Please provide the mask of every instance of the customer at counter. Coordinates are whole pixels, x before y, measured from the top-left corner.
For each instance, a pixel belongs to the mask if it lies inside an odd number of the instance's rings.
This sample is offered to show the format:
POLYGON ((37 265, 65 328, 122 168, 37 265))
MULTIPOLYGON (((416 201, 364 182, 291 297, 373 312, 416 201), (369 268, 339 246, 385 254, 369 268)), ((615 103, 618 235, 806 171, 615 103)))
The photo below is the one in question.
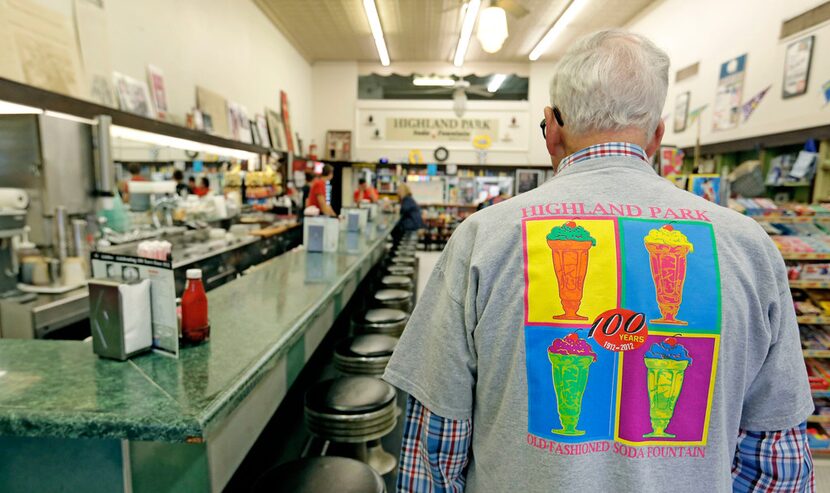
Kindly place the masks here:
POLYGON ((662 115, 668 84, 669 57, 644 36, 612 29, 577 40, 557 63, 541 128, 556 176, 535 189, 471 215, 458 227, 440 258, 387 367, 384 379, 410 394, 398 479, 398 492, 449 491, 665 491, 812 492, 814 482, 805 421, 814 410, 785 265, 776 246, 754 220, 679 189, 655 173, 649 160, 659 149, 664 130, 662 115))
POLYGON ((313 180, 309 188, 309 195, 306 202, 306 207, 314 206, 319 209, 320 213, 330 217, 337 217, 337 215, 327 201, 327 197, 326 184, 333 178, 334 168, 330 165, 325 163, 321 175, 313 180))
POLYGON ((147 178, 141 175, 141 164, 133 162, 128 164, 128 171, 130 175, 129 179, 121 184, 121 190, 122 198, 125 203, 129 203, 131 211, 145 211, 149 209, 150 205, 149 195, 145 194, 135 194, 131 198, 129 191, 129 182, 144 182, 149 181, 147 178))
POLYGON ((360 178, 358 182, 358 186, 353 195, 355 205, 359 205, 363 201, 367 201, 371 203, 374 203, 378 201, 378 193, 376 189, 369 184, 365 178, 360 178))
POLYGON ((412 196, 410 188, 405 184, 400 184, 396 190, 400 200, 400 214, 401 218, 398 225, 393 233, 397 238, 409 233, 415 232, 425 227, 420 207, 412 196))
POLYGON ((184 183, 184 175, 182 171, 177 169, 173 173, 173 179, 176 183, 176 194, 182 197, 186 197, 191 191, 189 186, 184 183))
POLYGON ((207 195, 211 191, 210 186, 210 181, 206 176, 201 178, 200 182, 200 186, 196 187, 194 191, 194 194, 200 197, 207 195))

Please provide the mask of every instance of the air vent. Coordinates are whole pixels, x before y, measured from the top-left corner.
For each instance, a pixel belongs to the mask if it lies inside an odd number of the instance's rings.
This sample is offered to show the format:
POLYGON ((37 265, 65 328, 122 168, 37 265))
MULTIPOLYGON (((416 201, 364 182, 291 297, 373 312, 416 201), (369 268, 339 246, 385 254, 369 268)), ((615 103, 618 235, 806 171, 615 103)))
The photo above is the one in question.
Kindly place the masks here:
POLYGON ((677 71, 676 76, 675 82, 679 82, 686 79, 690 78, 698 74, 699 68, 699 61, 693 64, 677 71))
POLYGON ((783 22, 781 29, 780 39, 783 39, 811 28, 815 26, 830 20, 830 0, 816 7, 797 16, 783 22))

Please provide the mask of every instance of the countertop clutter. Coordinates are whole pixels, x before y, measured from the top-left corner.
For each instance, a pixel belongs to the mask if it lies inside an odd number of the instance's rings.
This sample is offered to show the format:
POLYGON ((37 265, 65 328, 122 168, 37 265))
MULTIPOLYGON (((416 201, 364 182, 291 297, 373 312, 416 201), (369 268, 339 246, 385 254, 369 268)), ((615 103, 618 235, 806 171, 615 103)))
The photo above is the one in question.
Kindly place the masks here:
POLYGON ((395 222, 387 216, 374 230, 361 235, 355 249, 344 240, 337 254, 309 254, 302 250, 291 251, 264 263, 246 275, 208 293, 211 325, 210 343, 183 349, 178 360, 150 353, 122 363, 99 358, 92 352, 90 344, 75 341, 9 340, 0 341, 0 372, 4 377, 0 388, 0 435, 11 436, 76 438, 113 438, 144 441, 199 442, 207 438, 259 382, 267 370, 279 364, 287 364, 286 375, 296 376, 305 361, 285 357, 288 353, 302 349, 309 331, 324 317, 330 325, 360 281, 382 253, 386 237, 395 222), (321 278, 316 275, 324 262, 335 266, 330 276, 321 278))

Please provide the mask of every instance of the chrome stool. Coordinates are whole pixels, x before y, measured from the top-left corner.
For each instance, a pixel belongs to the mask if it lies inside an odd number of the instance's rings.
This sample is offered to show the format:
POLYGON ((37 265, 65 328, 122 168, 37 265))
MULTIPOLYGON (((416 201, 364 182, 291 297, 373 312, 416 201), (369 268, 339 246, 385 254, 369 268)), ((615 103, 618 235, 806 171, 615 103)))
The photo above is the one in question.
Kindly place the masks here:
POLYGON ((375 305, 382 308, 389 308, 401 310, 407 313, 411 313, 413 307, 412 304, 412 291, 410 291, 399 289, 382 289, 374 293, 373 298, 375 305))
POLYGON ((310 432, 321 439, 340 444, 348 444, 352 446, 351 455, 370 466, 381 474, 386 474, 395 468, 397 461, 395 457, 383 450, 379 440, 391 432, 396 427, 396 390, 391 385, 377 378, 364 376, 349 376, 322 381, 311 387, 305 394, 305 413, 306 423, 310 432))
POLYGON ((410 276, 389 274, 383 277, 380 282, 381 286, 385 289, 399 289, 413 291, 413 281, 410 276))
POLYGON ((366 311, 362 316, 357 319, 353 320, 352 325, 355 333, 360 334, 383 334, 398 337, 402 334, 408 321, 409 315, 407 312, 401 310, 385 308, 374 308, 366 311))
POLYGON ((343 340, 338 343, 335 349, 333 362, 336 369, 345 375, 363 375, 379 377, 383 374, 398 341, 396 337, 379 334, 367 334, 351 337, 343 340))
POLYGON ((404 276, 410 277, 412 280, 413 289, 417 290, 418 280, 417 271, 414 266, 401 264, 392 264, 386 267, 387 275, 404 276))
POLYGON ((274 467, 265 472, 254 484, 252 491, 256 493, 327 493, 335 490, 341 493, 387 493, 383 478, 373 469, 365 464, 352 458, 333 457, 312 457, 288 462, 274 467), (336 483, 337 487, 333 488, 336 483))

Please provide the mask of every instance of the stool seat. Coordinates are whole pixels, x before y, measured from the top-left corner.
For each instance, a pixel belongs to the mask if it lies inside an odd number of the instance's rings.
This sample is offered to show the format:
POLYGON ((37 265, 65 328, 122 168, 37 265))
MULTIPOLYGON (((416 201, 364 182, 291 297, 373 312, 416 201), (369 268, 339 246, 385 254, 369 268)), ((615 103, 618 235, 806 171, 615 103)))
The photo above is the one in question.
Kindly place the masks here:
POLYGON ((414 267, 409 265, 393 264, 388 267, 387 270, 390 274, 395 275, 412 276, 416 273, 414 267))
POLYGON ((353 326, 356 333, 383 334, 390 335, 396 337, 401 335, 406 326, 409 316, 407 312, 400 309, 392 308, 373 308, 353 320, 353 326))
POLYGON ((384 287, 389 288, 394 288, 406 290, 411 290, 412 288, 413 282, 411 277, 399 275, 388 275, 381 278, 381 283, 384 287))
POLYGON ((401 310, 385 308, 374 308, 376 309, 371 309, 366 312, 363 318, 365 322, 374 324, 391 323, 398 323, 406 321, 408 318, 408 314, 401 310))
POLYGON ((311 457, 282 464, 269 469, 258 479, 253 488, 253 492, 284 493, 327 493, 333 491, 344 493, 386 493, 385 483, 382 478, 373 468, 358 460, 342 457, 326 456, 324 457, 311 457))
POLYGON ((412 256, 407 256, 397 255, 391 259, 393 264, 414 265, 416 262, 416 257, 412 256))
POLYGON ((379 334, 366 334, 357 336, 343 340, 336 346, 335 353, 340 356, 358 358, 388 357, 392 355, 398 341, 395 337, 379 334))
POLYGON ((305 395, 305 407, 310 411, 320 414, 348 415, 361 414, 368 414, 381 410, 395 400, 396 392, 392 386, 385 382, 376 378, 361 376, 353 376, 327 380, 317 383, 308 390, 305 395))
POLYGON ((380 302, 389 302, 404 301, 409 300, 411 296, 411 292, 405 290, 399 289, 381 289, 374 294, 374 299, 380 302))
POLYGON ((348 338, 339 342, 335 348, 333 361, 336 369, 346 375, 368 375, 378 377, 382 376, 397 344, 398 338, 380 334, 367 334, 348 338))

